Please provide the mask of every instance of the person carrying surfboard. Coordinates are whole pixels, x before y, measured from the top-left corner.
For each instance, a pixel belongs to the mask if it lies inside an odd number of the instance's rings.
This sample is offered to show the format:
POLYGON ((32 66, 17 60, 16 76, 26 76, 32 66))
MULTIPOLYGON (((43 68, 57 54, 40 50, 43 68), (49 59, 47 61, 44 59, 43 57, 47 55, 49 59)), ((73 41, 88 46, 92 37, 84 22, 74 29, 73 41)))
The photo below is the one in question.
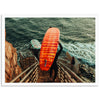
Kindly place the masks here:
POLYGON ((54 76, 53 81, 55 81, 58 71, 57 60, 59 55, 60 55, 63 48, 60 42, 58 40, 59 47, 60 45, 60 50, 57 52, 53 63, 50 69, 50 78, 52 75, 53 69, 55 73, 54 76))

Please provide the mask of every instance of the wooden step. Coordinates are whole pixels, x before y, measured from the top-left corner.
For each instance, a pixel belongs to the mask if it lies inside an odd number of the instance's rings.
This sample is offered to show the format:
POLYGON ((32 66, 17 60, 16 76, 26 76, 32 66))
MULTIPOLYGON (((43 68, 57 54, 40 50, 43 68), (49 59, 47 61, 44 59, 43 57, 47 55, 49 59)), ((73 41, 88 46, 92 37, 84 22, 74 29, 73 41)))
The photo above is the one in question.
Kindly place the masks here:
MULTIPOLYGON (((50 71, 41 71, 41 69, 39 69, 39 77, 37 81, 37 83, 49 82, 53 82, 53 78, 54 77, 50 78, 50 71)), ((57 76, 54 82, 60 82, 60 80, 57 76)))

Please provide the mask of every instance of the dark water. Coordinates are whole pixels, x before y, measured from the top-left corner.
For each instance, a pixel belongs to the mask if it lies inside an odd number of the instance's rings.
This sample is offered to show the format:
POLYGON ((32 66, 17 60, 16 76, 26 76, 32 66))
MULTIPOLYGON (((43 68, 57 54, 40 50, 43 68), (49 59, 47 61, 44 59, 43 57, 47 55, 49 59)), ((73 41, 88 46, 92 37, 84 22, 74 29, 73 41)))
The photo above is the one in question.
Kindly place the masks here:
POLYGON ((72 55, 82 60, 82 62, 87 63, 90 65, 94 66, 95 64, 95 18, 6 18, 5 20, 6 26, 5 24, 7 35, 7 41, 11 42, 13 45, 13 46, 17 48, 18 52, 24 49, 27 49, 31 39, 36 39, 40 41, 41 42, 47 30, 50 26, 52 27, 56 27, 60 29, 60 40, 64 48, 62 56, 67 51, 72 55))

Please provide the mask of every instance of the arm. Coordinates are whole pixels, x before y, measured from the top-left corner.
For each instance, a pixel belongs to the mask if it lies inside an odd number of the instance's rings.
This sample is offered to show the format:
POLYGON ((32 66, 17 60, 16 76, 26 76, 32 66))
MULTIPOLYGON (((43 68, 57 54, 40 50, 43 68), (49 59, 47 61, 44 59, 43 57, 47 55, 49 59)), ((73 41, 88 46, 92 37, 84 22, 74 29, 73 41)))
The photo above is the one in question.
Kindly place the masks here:
POLYGON ((58 42, 60 47, 60 49, 57 53, 56 55, 59 56, 63 48, 60 42, 58 42))

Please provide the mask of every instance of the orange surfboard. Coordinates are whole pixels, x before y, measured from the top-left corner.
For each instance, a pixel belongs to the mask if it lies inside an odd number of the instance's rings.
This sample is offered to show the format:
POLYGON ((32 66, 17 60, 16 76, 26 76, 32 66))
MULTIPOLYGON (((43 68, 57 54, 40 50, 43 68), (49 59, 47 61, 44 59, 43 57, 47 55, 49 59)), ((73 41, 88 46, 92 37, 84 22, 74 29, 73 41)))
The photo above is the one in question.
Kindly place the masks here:
POLYGON ((56 55, 57 50, 58 46, 58 42, 56 41, 59 41, 60 32, 58 28, 56 28, 52 27, 54 28, 49 28, 46 33, 43 39, 40 52, 40 56, 39 60, 40 68, 41 70, 48 71, 50 68, 53 62, 56 55))

